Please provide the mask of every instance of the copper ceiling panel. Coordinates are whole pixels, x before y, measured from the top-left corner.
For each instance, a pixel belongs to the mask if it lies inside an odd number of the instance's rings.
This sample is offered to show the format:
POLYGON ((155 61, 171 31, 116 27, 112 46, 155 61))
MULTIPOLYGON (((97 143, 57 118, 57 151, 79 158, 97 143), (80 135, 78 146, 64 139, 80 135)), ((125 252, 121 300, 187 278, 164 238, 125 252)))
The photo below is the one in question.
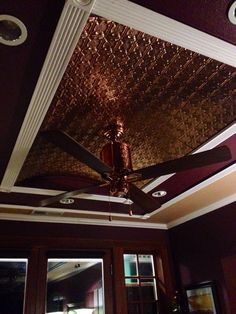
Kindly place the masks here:
MULTIPOLYGON (((229 66, 122 25, 97 17, 90 17, 61 82, 40 131, 48 129, 63 129, 92 152, 98 156, 102 146, 106 141, 101 134, 104 127, 118 117, 122 118, 126 128, 124 140, 130 144, 132 155, 133 168, 136 169, 185 155, 204 142, 234 120, 236 116, 236 69, 229 66)), ((18 181, 38 175, 75 174, 97 177, 95 173, 59 149, 48 143, 38 135, 19 177, 18 181)))

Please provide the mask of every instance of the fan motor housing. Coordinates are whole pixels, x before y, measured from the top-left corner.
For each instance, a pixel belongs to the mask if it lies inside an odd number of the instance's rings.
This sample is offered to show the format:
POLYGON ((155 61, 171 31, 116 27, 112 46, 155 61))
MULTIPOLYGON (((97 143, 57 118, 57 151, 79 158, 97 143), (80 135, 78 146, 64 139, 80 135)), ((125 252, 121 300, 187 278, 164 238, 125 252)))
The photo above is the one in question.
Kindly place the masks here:
POLYGON ((132 170, 132 165, 130 149, 128 144, 116 141, 112 141, 112 142, 107 143, 102 149, 100 153, 100 157, 102 161, 111 167, 116 173, 120 174, 125 175, 129 174, 132 170))

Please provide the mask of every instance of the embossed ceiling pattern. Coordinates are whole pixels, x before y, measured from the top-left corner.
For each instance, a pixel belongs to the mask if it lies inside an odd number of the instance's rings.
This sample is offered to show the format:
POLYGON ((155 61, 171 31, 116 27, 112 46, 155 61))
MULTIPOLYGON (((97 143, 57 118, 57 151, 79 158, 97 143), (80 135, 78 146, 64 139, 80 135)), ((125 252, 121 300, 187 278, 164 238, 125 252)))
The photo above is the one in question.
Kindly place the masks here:
MULTIPOLYGON (((42 127, 41 131, 48 129, 61 129, 67 132, 99 157, 99 152, 105 140, 101 135, 102 128, 117 117, 121 117, 124 121, 126 129, 124 140, 130 144, 134 169, 157 163, 185 155, 204 142, 234 120, 236 116, 236 69, 226 65, 148 35, 110 21, 97 17, 91 17, 88 21, 51 105, 42 127)), ((96 177, 95 173, 65 153, 61 151, 38 136, 26 161, 18 181, 37 175, 62 174, 81 174, 96 177)))

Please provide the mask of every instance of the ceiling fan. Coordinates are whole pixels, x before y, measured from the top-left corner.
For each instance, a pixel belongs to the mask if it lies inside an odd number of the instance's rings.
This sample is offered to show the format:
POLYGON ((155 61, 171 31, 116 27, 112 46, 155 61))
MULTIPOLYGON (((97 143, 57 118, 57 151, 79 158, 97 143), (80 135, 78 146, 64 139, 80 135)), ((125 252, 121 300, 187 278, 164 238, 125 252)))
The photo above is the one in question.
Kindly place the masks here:
POLYGON ((172 160, 140 169, 133 170, 130 150, 129 145, 119 140, 123 134, 124 130, 122 121, 110 125, 105 128, 104 134, 108 141, 103 147, 100 153, 100 159, 94 155, 65 132, 58 130, 50 130, 42 133, 43 137, 63 150, 73 156, 86 165, 100 174, 101 178, 100 182, 85 187, 81 189, 63 193, 40 201, 39 206, 43 207, 58 202, 63 199, 69 198, 81 193, 85 193, 95 187, 99 187, 108 186, 112 196, 125 197, 131 200, 145 211, 149 212, 158 208, 162 205, 151 196, 147 194, 137 187, 132 183, 142 180, 155 178, 164 175, 177 172, 205 166, 220 162, 226 161, 231 158, 231 152, 227 146, 216 147, 210 150, 172 160))

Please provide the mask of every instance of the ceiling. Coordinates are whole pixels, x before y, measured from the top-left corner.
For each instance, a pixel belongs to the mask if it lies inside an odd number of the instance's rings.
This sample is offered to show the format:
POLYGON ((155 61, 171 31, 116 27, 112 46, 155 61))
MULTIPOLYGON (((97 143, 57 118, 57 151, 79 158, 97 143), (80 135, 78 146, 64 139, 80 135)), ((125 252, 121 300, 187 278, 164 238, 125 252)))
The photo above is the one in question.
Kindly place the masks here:
MULTIPOLYGON (((25 0, 16 6, 13 0, 1 5, 1 12, 18 17, 27 27, 28 37, 22 45, 12 47, 1 44, 0 57, 4 61, 1 65, 0 84, 4 87, 1 99, 4 104, 0 109, 2 120, 0 128, 1 154, 0 169, 1 181, 0 204, 0 218, 8 219, 106 224, 109 216, 111 225, 144 226, 154 228, 168 228, 235 201, 236 197, 232 182, 236 180, 235 174, 236 144, 235 138, 236 96, 236 63, 232 57, 236 51, 235 26, 226 19, 230 1, 219 1, 214 12, 222 21, 221 27, 210 17, 204 25, 202 17, 198 21, 191 18, 197 2, 190 1, 184 15, 180 15, 185 5, 183 0, 177 8, 172 1, 167 1, 166 5, 160 6, 151 1, 133 1, 117 0, 107 9, 106 0, 93 1, 87 5, 83 2, 57 1, 52 5, 51 1, 31 1, 30 8, 25 0), (232 159, 214 165, 160 177, 154 180, 139 182, 138 186, 151 196, 154 191, 164 190, 168 193, 160 199, 161 207, 147 213, 143 209, 122 198, 110 197, 107 188, 95 188, 86 194, 77 195, 73 204, 56 203, 47 207, 37 207, 39 201, 66 191, 80 188, 98 181, 98 174, 42 137, 42 131, 58 129, 65 131, 98 157, 102 147, 106 142, 103 133, 105 127, 118 118, 124 122, 125 129, 123 140, 130 144, 133 168, 137 169, 205 150, 224 144, 231 149, 232 159), (128 215, 130 207, 133 211, 133 216, 128 215), (125 16, 128 9, 133 15, 125 16)), ((211 12, 211 5, 205 4, 203 16, 211 12)))

